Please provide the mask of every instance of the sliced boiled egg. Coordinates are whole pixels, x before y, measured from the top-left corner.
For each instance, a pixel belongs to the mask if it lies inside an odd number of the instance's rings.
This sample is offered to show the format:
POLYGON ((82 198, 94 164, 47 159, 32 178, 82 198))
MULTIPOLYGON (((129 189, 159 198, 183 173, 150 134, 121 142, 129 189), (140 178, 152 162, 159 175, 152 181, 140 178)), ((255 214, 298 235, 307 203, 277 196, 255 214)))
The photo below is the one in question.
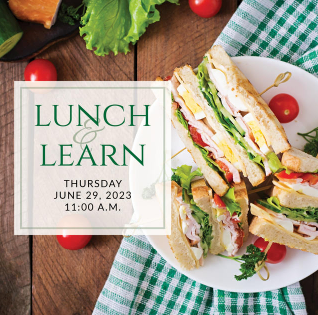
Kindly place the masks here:
POLYGON ((316 197, 318 198, 318 190, 312 187, 300 184, 301 183, 290 183, 284 182, 284 184, 285 184, 294 190, 300 193, 302 193, 309 196, 316 197))
POLYGON ((177 89, 178 93, 181 95, 184 100, 186 105, 193 114, 194 115, 196 120, 199 120, 205 118, 206 116, 202 109, 195 101, 190 93, 190 92, 187 91, 184 86, 180 84, 178 88, 177 89))
POLYGON ((184 234, 186 234, 188 231, 188 226, 186 222, 182 220, 181 223, 182 221, 181 225, 183 233, 184 234))
POLYGON ((235 164, 239 163, 238 162, 238 160, 234 154, 232 150, 227 143, 225 139, 220 133, 216 133, 212 138, 213 140, 223 152, 225 156, 230 162, 236 166, 235 164))
POLYGON ((224 95, 226 95, 229 87, 225 73, 223 71, 216 69, 211 69, 212 74, 218 88, 219 88, 219 92, 224 95))
POLYGON ((231 234, 229 230, 224 229, 222 235, 222 241, 223 245, 228 252, 232 252, 234 248, 231 242, 231 234))
POLYGON ((258 124, 258 123, 252 115, 250 112, 249 114, 245 115, 243 119, 247 123, 251 130, 255 139, 255 141, 259 147, 262 153, 266 154, 265 155, 271 151, 267 145, 267 143, 263 134, 258 124))
POLYGON ((229 101, 237 110, 242 111, 248 111, 248 108, 247 108, 243 99, 243 98, 234 91, 230 90, 228 93, 228 99, 229 101))
POLYGON ((202 248, 194 247, 190 247, 196 258, 198 260, 200 259, 203 253, 203 249, 202 248))
POLYGON ((294 229, 293 224, 290 220, 279 219, 275 218, 275 222, 279 225, 285 229, 290 232, 293 232, 294 229))
POLYGON ((184 221, 186 220, 186 216, 187 214, 186 209, 184 205, 181 205, 179 208, 179 212, 181 220, 184 221))

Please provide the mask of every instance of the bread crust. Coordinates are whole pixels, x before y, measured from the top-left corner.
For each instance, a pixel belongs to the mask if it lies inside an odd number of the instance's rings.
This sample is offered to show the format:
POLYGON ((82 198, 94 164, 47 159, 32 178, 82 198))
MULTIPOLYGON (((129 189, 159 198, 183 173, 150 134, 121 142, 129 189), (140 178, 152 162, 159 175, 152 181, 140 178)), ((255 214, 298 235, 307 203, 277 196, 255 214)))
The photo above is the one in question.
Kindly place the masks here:
POLYGON ((275 185, 272 192, 272 196, 276 196, 279 200, 281 205, 290 208, 297 208, 314 207, 318 208, 318 198, 299 193, 292 189, 285 190, 276 186, 275 185))
POLYGON ((227 191, 229 187, 222 177, 215 171, 211 169, 204 159, 199 149, 194 146, 191 138, 189 137, 188 132, 184 127, 178 120, 175 114, 176 110, 172 108, 171 119, 174 126, 180 138, 186 147, 188 151, 192 156, 193 159, 204 175, 206 179, 209 184, 218 195, 223 196, 227 191))
POLYGON ((222 46, 216 45, 211 48, 208 53, 211 57, 213 66, 225 73, 228 81, 232 88, 245 99, 245 103, 249 110, 259 123, 261 131, 264 135, 268 145, 271 145, 276 154, 287 151, 291 147, 289 143, 285 132, 282 126, 267 104, 259 95, 259 93, 234 63, 224 50, 222 46))
POLYGON ((171 235, 167 236, 171 249, 179 263, 180 263, 181 267, 187 270, 191 270, 199 267, 199 262, 196 258, 190 247, 189 242, 183 232, 180 223, 179 204, 176 199, 178 195, 182 189, 178 184, 173 181, 171 183, 171 235))
POLYGON ((298 149, 292 147, 292 148, 283 154, 282 159, 282 164, 288 168, 290 170, 294 172, 307 172, 312 173, 317 172, 318 168, 318 158, 312 156, 298 149))
POLYGON ((233 185, 234 189, 234 192, 236 201, 240 204, 241 210, 241 215, 239 218, 243 228, 244 234, 244 241, 247 240, 249 232, 248 220, 249 202, 249 201, 246 188, 244 181, 241 181, 241 183, 233 185))
POLYGON ((286 230, 278 225, 268 221, 264 218, 254 217, 251 224, 249 229, 251 233, 258 236, 263 238, 268 241, 270 241, 284 245, 285 245, 291 248, 299 249, 305 251, 310 252, 317 255, 318 253, 318 239, 310 241, 306 240, 302 237, 296 233, 292 233, 286 230))

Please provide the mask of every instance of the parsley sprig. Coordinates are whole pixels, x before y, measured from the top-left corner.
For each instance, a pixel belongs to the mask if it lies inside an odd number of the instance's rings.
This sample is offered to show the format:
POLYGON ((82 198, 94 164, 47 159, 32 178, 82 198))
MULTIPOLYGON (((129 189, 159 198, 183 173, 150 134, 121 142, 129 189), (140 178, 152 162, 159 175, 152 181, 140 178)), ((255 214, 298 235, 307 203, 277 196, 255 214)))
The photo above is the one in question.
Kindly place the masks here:
POLYGON ((241 275, 235 275, 235 280, 240 281, 248 278, 259 272, 264 266, 265 268, 265 261, 267 257, 266 253, 261 251, 259 248, 252 244, 251 244, 247 247, 246 252, 246 254, 239 256, 232 257, 219 254, 218 256, 236 261, 240 263, 241 265, 240 267, 241 275))
POLYGON ((70 25, 75 25, 81 18, 85 11, 85 9, 86 7, 84 2, 75 8, 74 6, 69 6, 63 3, 61 5, 60 10, 59 8, 58 18, 61 22, 66 23, 70 25), (79 9, 83 8, 83 10, 82 11, 79 9))
POLYGON ((296 133, 299 135, 303 137, 307 142, 304 147, 304 151, 308 154, 312 155, 312 156, 316 157, 318 153, 318 127, 317 127, 312 130, 306 133, 296 133))

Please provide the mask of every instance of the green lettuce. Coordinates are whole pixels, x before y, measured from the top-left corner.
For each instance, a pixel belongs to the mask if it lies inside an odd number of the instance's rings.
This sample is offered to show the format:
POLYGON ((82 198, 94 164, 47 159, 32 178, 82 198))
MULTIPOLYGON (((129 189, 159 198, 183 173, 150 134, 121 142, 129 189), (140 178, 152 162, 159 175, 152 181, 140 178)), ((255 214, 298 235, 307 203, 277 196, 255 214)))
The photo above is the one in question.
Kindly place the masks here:
POLYGON ((279 213, 283 214, 288 218, 294 220, 309 222, 318 222, 318 208, 313 207, 297 208, 290 208, 280 205, 279 199, 277 197, 273 196, 274 197, 271 197, 266 200, 257 200, 258 204, 259 204, 264 207, 277 213, 279 213))
MULTIPOLYGON (((209 157, 209 151, 199 145, 193 141, 193 145, 200 150, 201 153, 204 159, 211 169, 212 168, 214 171, 218 172, 225 182, 228 182, 225 176, 225 173, 214 160, 209 157)), ((183 125, 186 130, 188 130, 188 136, 192 139, 191 135, 189 131, 188 123, 187 122, 182 115, 181 111, 178 108, 175 113, 175 114, 177 117, 179 122, 183 125)))
POLYGON ((149 25, 160 20, 160 15, 155 6, 167 2, 178 4, 178 0, 83 0, 86 7, 85 13, 81 19, 82 26, 79 30, 81 36, 85 35, 84 38, 87 49, 93 50, 96 55, 101 56, 108 55, 111 51, 116 55, 119 53, 125 53, 129 52, 129 43, 135 44, 144 33, 149 25))
POLYGON ((199 168, 192 172, 191 173, 192 166, 184 165, 182 165, 176 169, 172 169, 173 173, 171 180, 175 181, 177 183, 183 188, 187 190, 187 192, 191 192, 191 182, 195 176, 204 176, 199 168))
POLYGON ((197 222, 200 226, 200 233, 199 235, 201 239, 200 243, 202 250, 203 248, 203 253, 204 257, 206 257, 211 246, 211 242, 213 238, 212 233, 212 226, 210 225, 209 214, 201 210, 198 206, 191 204, 190 208, 191 208, 193 217, 197 222))
POLYGON ((211 81, 206 67, 207 60, 205 56, 203 62, 199 66, 197 75, 199 82, 199 87, 208 103, 214 111, 215 116, 219 122, 225 129, 234 140, 238 144, 247 152, 249 159, 258 164, 264 169, 264 165, 262 157, 257 153, 253 150, 244 138, 245 133, 244 131, 230 113, 226 109, 222 104, 217 94, 217 89, 211 81))
POLYGON ((221 197, 222 200, 225 204, 228 211, 230 212, 231 216, 236 212, 239 218, 241 214, 241 208, 239 204, 235 199, 234 189, 232 186, 223 197, 221 197))

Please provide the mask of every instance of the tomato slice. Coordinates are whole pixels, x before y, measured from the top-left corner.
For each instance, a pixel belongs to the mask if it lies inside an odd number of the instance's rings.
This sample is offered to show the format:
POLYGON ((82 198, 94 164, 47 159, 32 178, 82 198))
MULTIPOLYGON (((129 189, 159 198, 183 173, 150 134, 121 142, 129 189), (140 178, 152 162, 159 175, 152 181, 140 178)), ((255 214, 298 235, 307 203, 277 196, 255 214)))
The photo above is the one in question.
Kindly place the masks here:
POLYGON ((219 166, 225 173, 225 176, 228 182, 231 183, 233 180, 233 175, 229 170, 228 166, 226 164, 219 160, 216 160, 216 162, 219 166))
POLYGON ((225 208, 226 206, 225 204, 219 195, 215 194, 214 195, 214 201, 217 207, 221 208, 225 208))
POLYGON ((201 134, 197 131, 197 128, 193 127, 194 126, 189 125, 189 130, 193 141, 199 145, 203 147, 209 146, 202 140, 201 134))
POLYGON ((170 81, 172 77, 173 76, 166 76, 164 79, 164 81, 170 81))
MULTIPOLYGON (((266 262, 273 264, 276 264, 280 262, 285 258, 286 254, 286 246, 276 243, 272 243, 271 247, 267 253, 267 258, 266 262)), ((255 246, 259 248, 263 253, 267 247, 268 244, 269 243, 262 238, 260 236, 254 243, 255 246)))
POLYGON ((284 171, 280 171, 282 172, 276 174, 276 176, 280 179, 296 179, 300 177, 303 177, 301 176, 305 173, 298 173, 292 172, 289 174, 287 174, 285 170, 284 171))
POLYGON ((306 173, 301 176, 301 177, 304 181, 309 182, 310 185, 314 185, 318 183, 318 175, 316 174, 315 174, 306 173))

